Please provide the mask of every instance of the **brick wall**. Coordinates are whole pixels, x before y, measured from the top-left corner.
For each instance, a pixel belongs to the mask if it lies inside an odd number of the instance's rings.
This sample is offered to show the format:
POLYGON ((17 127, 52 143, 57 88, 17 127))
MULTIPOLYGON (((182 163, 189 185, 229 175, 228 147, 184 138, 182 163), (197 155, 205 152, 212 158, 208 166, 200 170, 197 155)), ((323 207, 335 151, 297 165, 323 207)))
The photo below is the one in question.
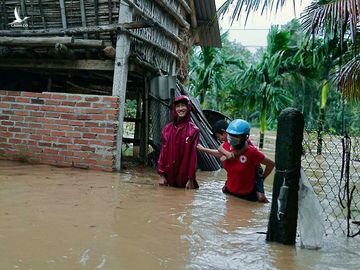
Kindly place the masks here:
POLYGON ((47 92, 43 93, 4 91, 0 91, 0 159, 15 160, 20 160, 32 163, 41 163, 69 167, 76 167, 110 171, 114 169, 114 159, 116 144, 117 120, 119 108, 119 101, 117 97, 107 96, 54 93, 47 92))

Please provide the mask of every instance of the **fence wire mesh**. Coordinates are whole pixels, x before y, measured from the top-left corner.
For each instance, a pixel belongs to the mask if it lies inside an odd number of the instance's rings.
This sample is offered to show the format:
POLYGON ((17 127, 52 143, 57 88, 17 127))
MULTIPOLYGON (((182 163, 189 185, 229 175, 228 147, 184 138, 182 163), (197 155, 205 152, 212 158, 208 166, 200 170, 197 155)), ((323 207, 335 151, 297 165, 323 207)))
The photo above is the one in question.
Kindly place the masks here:
POLYGON ((316 132, 307 130, 304 133, 302 166, 314 189, 317 194, 323 209, 324 224, 326 229, 327 234, 336 233, 344 233, 348 236, 354 236, 359 235, 360 223, 360 159, 359 155, 360 141, 360 137, 350 136, 340 136, 324 132, 320 134, 316 132))

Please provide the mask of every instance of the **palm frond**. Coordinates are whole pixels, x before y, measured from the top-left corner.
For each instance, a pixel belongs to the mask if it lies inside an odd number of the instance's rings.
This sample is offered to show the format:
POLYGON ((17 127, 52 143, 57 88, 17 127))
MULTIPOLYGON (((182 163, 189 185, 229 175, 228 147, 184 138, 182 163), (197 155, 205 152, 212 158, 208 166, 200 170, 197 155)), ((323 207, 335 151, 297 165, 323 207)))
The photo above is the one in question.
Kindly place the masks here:
POLYGON ((356 27, 359 22, 360 10, 359 0, 324 0, 322 1, 312 2, 304 11, 301 16, 302 25, 305 31, 310 34, 315 35, 319 34, 324 36, 339 33, 340 41, 341 47, 347 34, 348 27, 349 25, 350 35, 353 43, 356 44, 356 27))
MULTIPOLYGON (((240 16, 244 11, 245 16, 246 14, 245 25, 250 13, 251 13, 260 9, 261 7, 261 14, 266 10, 273 10, 278 11, 285 4, 286 0, 235 0, 237 1, 231 0, 227 0, 218 10, 219 16, 223 16, 232 10, 231 19, 232 24, 235 20, 239 20, 240 16)), ((292 0, 294 8, 295 6, 295 0, 292 0)))
POLYGON ((341 91, 343 95, 347 100, 360 101, 360 60, 359 58, 355 58, 351 61, 350 61, 343 67, 335 78, 339 85, 341 91))

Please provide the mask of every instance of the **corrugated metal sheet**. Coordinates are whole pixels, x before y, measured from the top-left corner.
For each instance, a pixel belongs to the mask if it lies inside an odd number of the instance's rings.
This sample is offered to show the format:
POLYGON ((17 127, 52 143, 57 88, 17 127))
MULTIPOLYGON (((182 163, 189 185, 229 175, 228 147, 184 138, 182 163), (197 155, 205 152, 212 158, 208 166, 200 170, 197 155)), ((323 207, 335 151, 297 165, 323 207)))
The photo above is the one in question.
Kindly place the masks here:
POLYGON ((201 46, 216 47, 222 47, 219 27, 217 15, 216 10, 215 0, 194 0, 194 4, 195 8, 198 27, 200 27, 200 31, 198 32, 199 38, 199 44, 196 44, 201 46))

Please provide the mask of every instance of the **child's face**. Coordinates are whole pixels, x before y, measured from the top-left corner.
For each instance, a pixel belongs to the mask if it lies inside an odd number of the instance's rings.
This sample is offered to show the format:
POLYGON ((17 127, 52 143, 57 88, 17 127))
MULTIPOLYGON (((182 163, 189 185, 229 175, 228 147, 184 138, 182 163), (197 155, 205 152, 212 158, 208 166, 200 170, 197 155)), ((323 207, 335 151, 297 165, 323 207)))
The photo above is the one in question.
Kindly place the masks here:
POLYGON ((180 102, 175 105, 175 110, 179 118, 181 118, 185 117, 188 111, 188 109, 187 104, 183 103, 180 102))
POLYGON ((220 143, 227 141, 227 133, 224 131, 220 133, 217 133, 215 134, 218 141, 222 142, 220 143))

